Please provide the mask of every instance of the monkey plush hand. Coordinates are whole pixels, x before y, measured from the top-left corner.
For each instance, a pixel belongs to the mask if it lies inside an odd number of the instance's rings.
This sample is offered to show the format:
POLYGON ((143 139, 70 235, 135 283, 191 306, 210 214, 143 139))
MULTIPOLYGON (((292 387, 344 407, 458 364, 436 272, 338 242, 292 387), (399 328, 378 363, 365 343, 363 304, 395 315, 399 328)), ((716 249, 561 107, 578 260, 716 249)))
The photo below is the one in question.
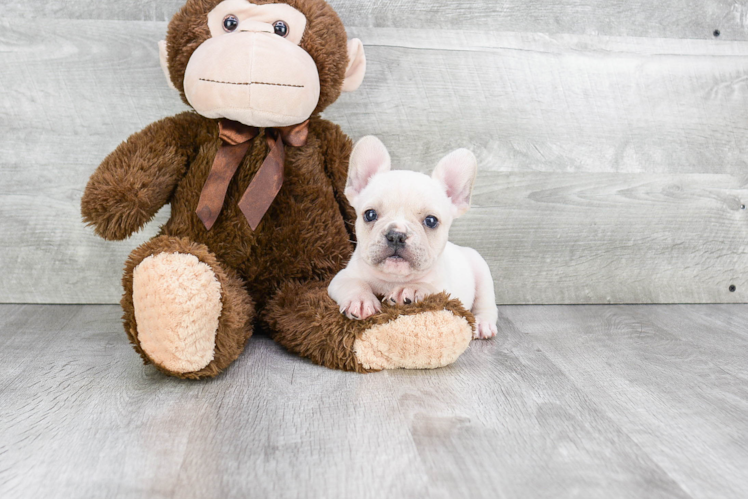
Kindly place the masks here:
POLYGON ((123 301, 125 332, 142 358, 170 375, 193 379, 216 376, 238 357, 258 324, 289 350, 330 368, 363 372, 388 368, 433 368, 451 363, 464 351, 472 335, 472 316, 457 302, 438 294, 417 305, 388 307, 363 323, 347 320, 327 294, 327 284, 351 257, 355 215, 344 195, 351 141, 334 125, 318 115, 344 91, 355 91, 363 80, 366 66, 362 42, 348 39, 338 16, 324 0, 189 0, 169 24, 167 40, 160 45, 162 66, 171 84, 194 110, 162 120, 135 134, 108 156, 91 177, 82 200, 82 216, 102 238, 123 240, 148 222, 164 204, 171 203, 171 216, 158 236, 133 251, 125 265, 123 301))

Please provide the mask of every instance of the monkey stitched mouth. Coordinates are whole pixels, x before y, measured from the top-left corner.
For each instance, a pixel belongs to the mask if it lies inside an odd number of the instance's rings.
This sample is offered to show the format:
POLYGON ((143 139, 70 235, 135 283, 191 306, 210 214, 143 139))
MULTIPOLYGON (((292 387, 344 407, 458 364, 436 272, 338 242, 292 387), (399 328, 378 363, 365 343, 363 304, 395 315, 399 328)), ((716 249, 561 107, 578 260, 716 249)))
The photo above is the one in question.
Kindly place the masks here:
POLYGON ((263 82, 232 82, 220 81, 202 78, 198 80, 205 82, 229 85, 247 86, 252 85, 257 85, 278 86, 283 87, 304 88, 304 86, 302 85, 284 84, 263 82))

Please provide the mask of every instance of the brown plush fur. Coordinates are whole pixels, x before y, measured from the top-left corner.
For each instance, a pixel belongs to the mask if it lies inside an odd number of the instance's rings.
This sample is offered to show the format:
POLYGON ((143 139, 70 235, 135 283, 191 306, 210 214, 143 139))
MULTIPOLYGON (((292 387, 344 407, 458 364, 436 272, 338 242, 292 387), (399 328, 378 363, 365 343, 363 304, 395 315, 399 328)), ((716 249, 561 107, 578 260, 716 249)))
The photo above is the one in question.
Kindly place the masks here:
MULTIPOLYGON (((416 314, 422 311, 445 309, 469 319, 469 312, 440 295, 420 304, 402 307, 386 307, 384 313, 367 321, 356 322, 345 319, 328 296, 324 285, 343 267, 352 253, 355 214, 343 194, 352 142, 337 126, 314 115, 310 120, 308 141, 304 147, 287 147, 283 187, 256 231, 252 231, 237 204, 269 151, 263 132, 254 141, 230 183, 222 211, 211 231, 207 231, 194 211, 220 145, 217 122, 189 112, 159 121, 132 136, 107 157, 90 179, 82 200, 83 218, 105 239, 122 240, 141 228, 164 204, 171 203, 171 216, 158 237, 136 249, 129 258, 123 280, 125 291, 122 301, 125 330, 146 363, 152 362, 139 345, 133 302, 133 270, 144 258, 162 251, 192 254, 211 268, 222 286, 222 304, 214 360, 201 371, 180 374, 158 367, 168 374, 186 378, 212 377, 224 370, 241 352, 251 334, 256 309, 276 340, 290 350, 328 367, 363 372, 354 355, 352 343, 372 325, 388 321, 398 314, 416 314)), ((323 0, 285 0, 306 14, 310 24, 301 45, 312 55, 319 69, 322 91, 316 114, 338 98, 347 64, 346 33, 337 16, 323 0)), ((171 78, 179 90, 190 55, 207 37, 206 15, 220 0, 189 0, 170 25, 168 38, 171 78)))
POLYGON ((444 293, 429 296, 419 303, 407 306, 384 304, 382 312, 362 321, 352 321, 339 312, 339 307, 327 294, 327 282, 315 283, 287 283, 264 310, 263 317, 271 329, 273 338, 292 352, 308 358, 316 363, 330 368, 365 373, 374 370, 368 370, 359 364, 353 351, 354 342, 362 332, 376 325, 384 325, 403 315, 414 315, 425 312, 447 310, 459 317, 465 318, 472 329, 475 322, 473 315, 463 307, 459 300, 452 299, 444 293))
POLYGON ((125 271, 122 282, 125 292, 121 301, 124 312, 123 318, 125 330, 134 348, 141 356, 146 364, 152 362, 141 348, 137 333, 137 325, 134 312, 133 297, 133 274, 136 267, 147 257, 163 252, 189 254, 196 256, 198 260, 208 265, 217 277, 222 289, 222 308, 217 332, 214 359, 204 368, 198 371, 186 373, 176 373, 154 363, 164 373, 182 378, 195 379, 206 377, 213 377, 221 372, 233 362, 241 353, 253 330, 254 306, 242 283, 235 271, 223 268, 206 246, 191 242, 186 238, 174 238, 162 236, 147 242, 131 253, 125 265, 125 271))
POLYGON ((107 240, 123 240, 143 227, 171 197, 174 189, 195 157, 201 145, 214 139, 216 124, 195 113, 184 113, 152 124, 131 137, 106 158, 90 179, 82 200, 83 221, 93 226, 96 233, 107 240))

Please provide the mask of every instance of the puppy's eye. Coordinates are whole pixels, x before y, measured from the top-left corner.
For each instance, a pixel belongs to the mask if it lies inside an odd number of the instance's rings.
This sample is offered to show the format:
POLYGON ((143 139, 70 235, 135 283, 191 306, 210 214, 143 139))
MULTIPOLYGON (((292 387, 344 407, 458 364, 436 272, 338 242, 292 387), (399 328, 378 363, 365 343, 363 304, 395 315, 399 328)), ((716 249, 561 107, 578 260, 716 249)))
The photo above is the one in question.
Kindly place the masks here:
POLYGON ((282 37, 287 37, 289 33, 289 27, 284 21, 281 20, 277 21, 273 24, 275 34, 282 37))
POLYGON ((232 32, 236 30, 238 26, 239 22, 238 18, 232 14, 225 16, 223 23, 223 27, 226 32, 232 32))
POLYGON ((436 228, 437 227, 439 223, 438 219, 434 216, 429 215, 431 216, 427 216, 424 220, 424 224, 428 227, 432 229, 436 228))
POLYGON ((364 213, 363 217, 366 222, 373 222, 377 220, 378 216, 377 212, 375 210, 371 209, 369 210, 368 210, 364 213))

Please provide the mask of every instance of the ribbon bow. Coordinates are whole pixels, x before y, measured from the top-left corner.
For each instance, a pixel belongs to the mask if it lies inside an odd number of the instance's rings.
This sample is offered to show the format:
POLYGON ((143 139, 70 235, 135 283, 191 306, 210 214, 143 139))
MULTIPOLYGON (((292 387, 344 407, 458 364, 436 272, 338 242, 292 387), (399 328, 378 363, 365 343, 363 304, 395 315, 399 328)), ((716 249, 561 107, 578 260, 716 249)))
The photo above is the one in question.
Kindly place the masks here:
MULTIPOLYGON (((283 182, 285 156, 284 143, 297 147, 304 146, 307 142, 309 120, 300 124, 291 126, 266 129, 266 138, 270 151, 245 192, 238 205, 254 232, 260 222, 281 189, 283 182)), ((245 125, 235 121, 224 119, 219 122, 219 136, 222 142, 208 177, 203 187, 196 212, 208 231, 213 227, 221 211, 229 184, 247 152, 251 142, 259 133, 259 128, 245 125)))

